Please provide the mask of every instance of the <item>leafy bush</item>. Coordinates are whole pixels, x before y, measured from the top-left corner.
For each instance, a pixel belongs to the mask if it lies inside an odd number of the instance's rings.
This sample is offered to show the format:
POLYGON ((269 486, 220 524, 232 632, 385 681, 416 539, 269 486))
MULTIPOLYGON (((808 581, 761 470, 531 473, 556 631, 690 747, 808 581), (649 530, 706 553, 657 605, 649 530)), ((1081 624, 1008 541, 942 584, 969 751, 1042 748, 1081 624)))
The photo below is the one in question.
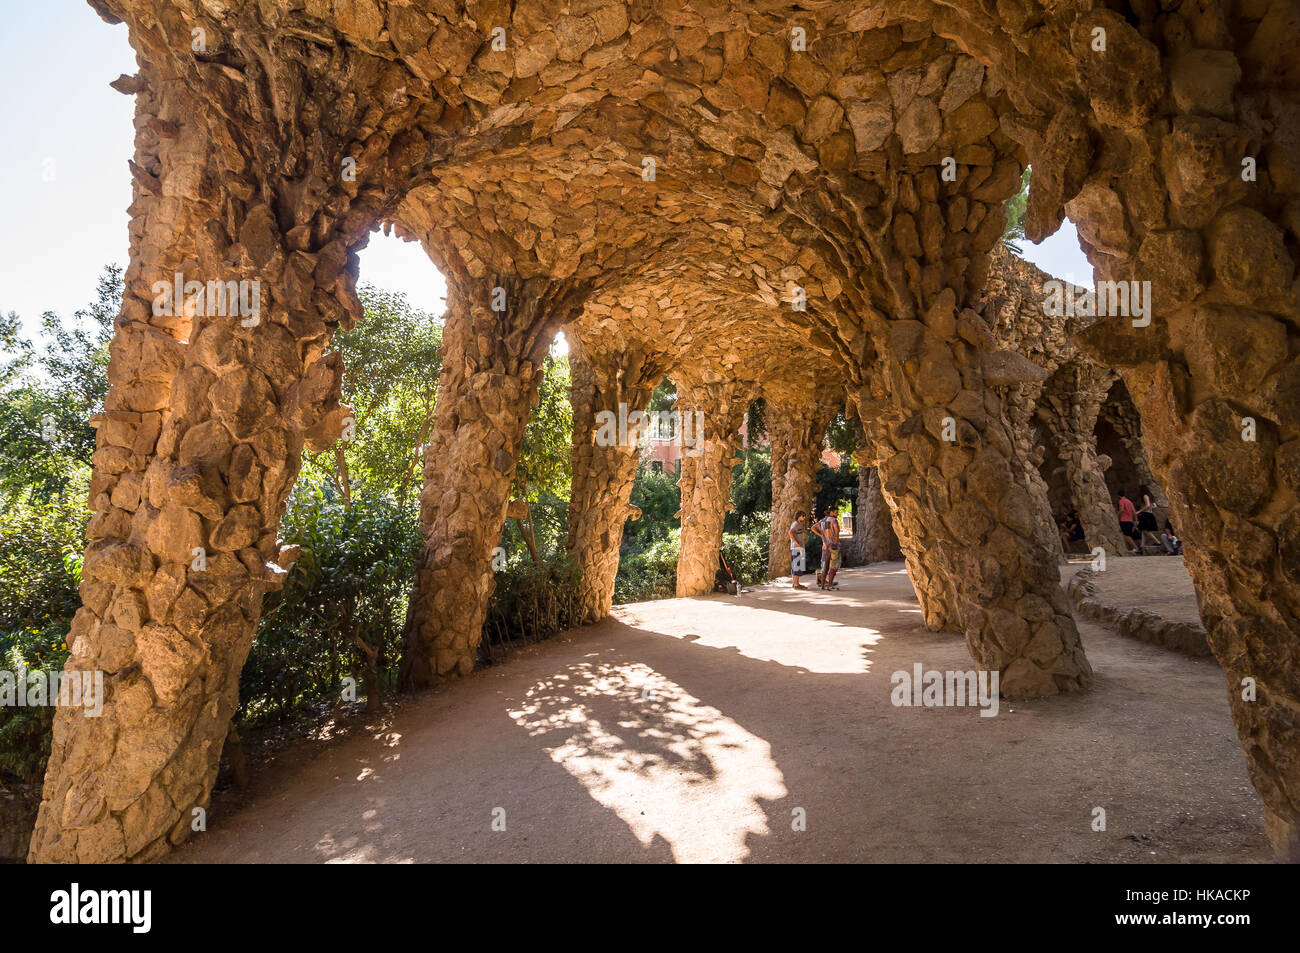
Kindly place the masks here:
POLYGON ((742 532, 724 534, 722 548, 724 557, 738 581, 743 585, 755 585, 765 581, 768 567, 769 551, 769 530, 766 523, 755 523, 742 532))
POLYGON ((655 542, 665 540, 677 524, 674 515, 680 507, 680 489, 677 484, 679 477, 677 473, 666 473, 649 468, 644 459, 639 462, 629 501, 642 510, 640 519, 625 523, 623 550, 625 554, 642 550, 655 542))
MULTIPOLYGON (((0 517, 0 669, 15 673, 41 671, 47 673, 60 672, 68 656, 66 640, 72 616, 77 608, 86 508, 78 501, 59 496, 44 502, 15 502, 0 517)), ((0 782, 40 783, 49 753, 55 707, 5 707, 0 707, 0 782)))
MULTIPOLYGON (((0 784, 15 781, 30 784, 40 784, 49 755, 55 707, 50 705, 32 707, 0 706, 0 784)), ((47 683, 49 673, 61 671, 69 654, 65 642, 68 625, 61 619, 41 625, 32 625, 22 629, 0 632, 0 668, 14 674, 16 678, 23 674, 39 671, 46 673, 47 683)))
MULTIPOLYGON (((680 529, 673 529, 667 537, 656 542, 643 551, 623 554, 615 582, 614 600, 615 604, 669 598, 675 596, 677 560, 680 548, 680 529)), ((724 533, 722 544, 723 555, 741 585, 754 585, 765 581, 768 561, 768 528, 766 522, 757 521, 741 533, 724 533)))
POLYGON ((667 535, 651 544, 648 548, 638 552, 629 552, 622 555, 615 581, 613 601, 617 604, 673 597, 676 587, 676 571, 680 542, 680 529, 673 528, 667 531, 667 535))
POLYGON ((79 604, 78 590, 84 538, 83 532, 89 513, 79 497, 85 497, 83 491, 77 496, 57 496, 44 501, 11 500, 7 509, 0 513, 0 639, 9 633, 56 625, 66 629, 79 604))
POLYGON ((516 644, 541 641, 577 625, 577 586, 581 569, 559 555, 534 566, 529 557, 517 554, 498 575, 483 628, 478 660, 489 663, 499 660, 516 644))
POLYGON ((298 484, 281 526, 284 542, 303 548, 281 591, 268 594, 257 636, 241 677, 242 716, 254 721, 283 717, 329 698, 339 699, 343 677, 351 676, 364 685, 368 704, 373 707, 394 682, 407 601, 420 542, 414 503, 402 507, 390 495, 355 490, 348 506, 329 485, 298 484))
POLYGON ((758 519, 767 520, 772 507, 772 478, 770 452, 766 449, 742 451, 742 461, 733 468, 731 499, 734 509, 726 515, 725 528, 728 533, 748 532, 758 519))

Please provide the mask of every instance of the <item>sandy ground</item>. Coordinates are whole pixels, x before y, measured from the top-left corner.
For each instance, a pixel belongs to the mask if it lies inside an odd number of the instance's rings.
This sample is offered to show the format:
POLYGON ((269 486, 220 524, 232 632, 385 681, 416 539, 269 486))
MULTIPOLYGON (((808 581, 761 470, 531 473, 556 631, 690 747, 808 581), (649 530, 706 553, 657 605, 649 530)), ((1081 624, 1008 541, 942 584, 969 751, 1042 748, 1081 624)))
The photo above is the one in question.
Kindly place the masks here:
POLYGON ((972 664, 959 636, 926 632, 902 563, 843 571, 838 593, 799 592, 774 584, 745 594, 636 604, 616 610, 614 618, 520 652, 512 660, 403 705, 384 730, 281 755, 237 806, 229 797, 214 804, 208 830, 172 857, 181 862, 340 862, 373 861, 627 862, 852 861, 911 862, 1212 862, 1269 860, 1262 816, 1228 712, 1223 677, 1213 661, 1192 659, 1082 623, 1082 634, 1098 678, 1094 691, 1080 696, 1003 704, 995 717, 981 717, 978 708, 894 707, 890 673, 914 669, 967 670, 972 664), (1105 809, 1106 830, 1093 831, 1096 807, 1105 809))

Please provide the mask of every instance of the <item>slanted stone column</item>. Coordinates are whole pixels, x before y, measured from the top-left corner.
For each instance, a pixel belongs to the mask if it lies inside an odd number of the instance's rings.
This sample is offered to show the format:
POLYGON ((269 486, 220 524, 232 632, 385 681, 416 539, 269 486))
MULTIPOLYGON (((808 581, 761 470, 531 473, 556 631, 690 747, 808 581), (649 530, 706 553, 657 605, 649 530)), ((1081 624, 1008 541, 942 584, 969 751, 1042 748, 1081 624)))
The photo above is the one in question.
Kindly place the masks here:
POLYGON ((443 365, 432 435, 425 452, 424 485, 420 498, 420 522, 425 541, 416 560, 416 579, 407 618, 400 682, 405 690, 429 687, 439 678, 472 672, 493 585, 492 555, 500 540, 520 446, 541 379, 542 366, 558 327, 572 316, 583 300, 581 287, 571 282, 505 277, 475 279, 459 276, 448 281, 448 311, 443 333, 443 365))
MULTIPOLYGON (((869 376, 856 396, 859 414, 876 449, 882 485, 929 626, 958 623, 979 666, 999 670, 1001 692, 1008 697, 1030 697, 1085 689, 1093 678, 1059 579, 1056 554, 1042 545, 1036 523, 1043 517, 1027 485, 1024 460, 1017 455, 1002 389, 1042 380, 1042 369, 1017 353, 998 349, 989 323, 976 308, 988 271, 988 251, 1001 233, 1000 203, 1014 191, 1021 166, 1017 159, 992 149, 992 167, 957 168, 955 181, 942 181, 937 165, 898 175, 897 200, 888 220, 860 233, 860 259, 866 267, 844 277, 858 315, 871 338, 869 376)), ((926 132, 937 156, 964 153, 926 132)), ((994 133, 995 146, 1006 142, 994 133)))
POLYGON ((572 487, 568 514, 569 524, 566 548, 569 556, 582 570, 579 589, 583 622, 595 622, 609 615, 619 562, 619 552, 640 450, 637 440, 648 435, 644 420, 629 416, 646 411, 652 393, 663 375, 663 365, 641 351, 607 352, 585 347, 574 328, 568 332, 573 416, 572 487), (609 442, 609 417, 613 418, 614 442, 609 442))
MULTIPOLYGON (((207 807, 265 592, 278 586, 290 558, 281 555, 277 528, 305 446, 324 451, 339 434, 347 410, 338 404, 341 361, 323 353, 335 328, 350 326, 360 312, 346 266, 371 214, 341 191, 333 162, 300 166, 290 186, 273 170, 254 171, 232 140, 266 142, 273 134, 247 117, 248 103, 217 81, 211 90, 242 123, 212 109, 202 116, 164 67, 150 64, 129 84, 138 97, 130 264, 110 354, 109 389, 98 428, 79 609, 69 633, 68 673, 103 673, 103 713, 89 718, 79 708, 59 708, 38 820, 28 856, 32 862, 113 862, 153 860, 191 835, 194 819, 207 807)), ((281 103, 291 116, 302 104, 287 90, 281 103)), ((323 153, 342 144, 321 141, 323 153)))
POLYGON ((854 419, 859 449, 853 454, 858 467, 857 518, 854 529, 854 543, 858 559, 865 563, 899 560, 903 558, 901 547, 893 526, 893 516, 881 490, 874 448, 870 444, 861 421, 854 419))
POLYGON ((1049 496, 1049 488, 1040 471, 1044 450, 1038 443, 1038 428, 1031 418, 1040 384, 1025 384, 1008 390, 1006 397, 1008 419, 1010 424, 1015 458, 1020 464, 1019 469, 1030 497, 1032 510, 1035 515, 1034 529, 1038 543, 1062 565, 1068 561, 1053 514, 1049 496), (1032 392, 1034 396, 1030 397, 1026 392, 1032 392))
POLYGON ((837 408, 827 401, 810 394, 807 402, 772 398, 767 399, 767 421, 769 437, 773 450, 772 493, 772 524, 770 533, 768 579, 788 574, 790 570, 790 546, 788 531, 799 509, 807 510, 811 524, 816 493, 816 478, 825 431, 837 408))
POLYGON ((966 308, 956 315, 951 292, 931 307, 926 326, 907 352, 884 358, 900 361, 891 372, 906 381, 906 392, 887 395, 894 407, 889 414, 862 414, 879 449, 883 492, 890 500, 910 570, 919 562, 925 569, 912 575, 930 625, 934 602, 955 612, 975 662, 1001 672, 1001 691, 1008 697, 1037 696, 1088 687, 1092 676, 1056 572, 1056 558, 1037 541, 1033 500, 1026 485, 1023 464, 1014 458, 1011 433, 999 400, 985 382, 980 347, 970 348, 940 330, 960 321, 963 341, 988 340, 988 329, 977 312, 966 308), (942 581, 951 586, 951 597, 942 591, 942 581))
POLYGON ((706 383, 682 382, 679 386, 678 406, 683 414, 701 412, 703 432, 695 434, 696 447, 684 446, 681 475, 681 538, 677 572, 677 597, 704 595, 712 591, 729 498, 733 467, 740 442, 739 429, 751 395, 749 386, 731 382, 706 383))
POLYGON ((1096 436, 1097 414, 1101 409, 1101 396, 1086 390, 1076 390, 1065 396, 1065 406, 1060 416, 1056 416, 1056 426, 1049 426, 1049 431, 1065 469, 1065 474, 1084 535, 1090 547, 1100 546, 1110 555, 1124 555, 1127 548, 1119 530, 1119 518, 1110 499, 1110 491, 1106 486, 1106 475, 1097 456, 1097 441, 1096 436))
POLYGON ((1096 421, 1112 375, 1089 362, 1065 368, 1052 379, 1053 389, 1045 393, 1040 401, 1040 413, 1065 469, 1067 482, 1089 547, 1101 547, 1111 556, 1124 555, 1127 550, 1118 523, 1117 511, 1111 500, 1102 465, 1098 458, 1095 433, 1096 421))

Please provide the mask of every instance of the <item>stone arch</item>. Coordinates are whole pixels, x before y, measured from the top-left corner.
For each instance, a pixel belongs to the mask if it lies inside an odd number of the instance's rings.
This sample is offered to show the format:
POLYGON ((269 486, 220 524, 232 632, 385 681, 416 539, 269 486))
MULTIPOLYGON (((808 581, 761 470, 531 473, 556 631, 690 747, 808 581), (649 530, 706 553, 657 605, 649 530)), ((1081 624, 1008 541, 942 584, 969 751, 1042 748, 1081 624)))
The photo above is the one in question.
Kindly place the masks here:
MULTIPOLYGON (((1040 239, 1071 213, 1100 279, 1151 281, 1157 315, 1147 326, 1100 320, 1078 334, 1099 368, 1118 368, 1140 412, 1153 468, 1171 499, 1255 782, 1279 847, 1295 844, 1300 777, 1291 757, 1300 675, 1296 376, 1300 339, 1293 288, 1298 191, 1294 66, 1275 37, 1294 33, 1295 11, 1283 1, 1247 11, 1082 9, 1074 4, 997 10, 969 0, 757 10, 741 3, 706 11, 614 3, 555 23, 535 4, 490 14, 472 5, 350 4, 332 9, 95 0, 96 9, 127 22, 143 68, 127 85, 140 97, 128 294, 115 340, 108 411, 101 425, 82 610, 70 636, 75 666, 114 666, 112 714, 95 727, 59 716, 33 859, 148 859, 186 835, 185 812, 206 802, 262 589, 277 576, 275 528, 302 442, 330 439, 339 420, 337 363, 324 354, 331 330, 355 318, 349 252, 375 222, 391 218, 424 243, 448 279, 447 359, 421 495, 422 547, 402 678, 412 688, 467 671, 491 587, 489 559, 545 346, 558 327, 583 322, 606 291, 635 298, 673 346, 622 343, 623 364, 584 371, 583 391, 604 394, 635 368, 631 354, 660 352, 679 375, 684 408, 704 410, 718 434, 684 470, 680 594, 708 591, 740 415, 760 383, 791 378, 724 345, 740 332, 759 356, 798 341, 834 366, 863 425, 928 626, 960 629, 977 664, 999 670, 1008 696, 1083 690, 1092 679, 1042 527, 1044 493, 1022 438, 1026 391, 1046 378, 1045 368, 998 342, 996 309, 984 298, 1004 202, 1028 161, 1035 167, 1026 232, 1040 239), (189 265, 267 282, 266 348, 249 349, 237 324, 152 321, 150 279, 189 265), (191 580, 178 542, 196 535, 219 542, 211 574, 191 580), (485 42, 492 16, 508 19, 509 51, 485 42), (663 280, 683 288, 688 308, 646 293, 663 280), (806 27, 807 49, 794 50, 785 34, 794 19, 806 27), (1261 160, 1255 181, 1238 177, 1242 156, 1261 160), (1260 684, 1257 702, 1238 697, 1242 678, 1260 684), (1090 45, 1098 27, 1109 37, 1104 57, 1090 45), (193 50, 192 30, 204 30, 210 46, 193 50)), ((589 499, 619 498, 623 481, 591 450, 589 499)), ((609 543, 600 531, 589 608, 601 612, 609 543)))
POLYGON ((1118 369, 1139 411, 1153 469, 1166 491, 1184 542, 1212 649, 1224 668, 1229 700, 1253 781, 1267 807, 1269 838, 1288 857, 1300 851, 1300 769, 1288 753, 1297 742, 1293 712, 1300 694, 1300 617, 1295 568, 1300 511, 1293 447, 1300 447, 1293 382, 1300 367, 1300 312, 1294 296, 1300 169, 1297 165, 1294 37, 1300 21, 1295 5, 1282 0, 1249 8, 1130 8, 1127 17, 1111 9, 1058 6, 1034 18, 1020 12, 992 15, 976 2, 918 4, 907 12, 975 51, 1007 89, 1017 111, 1006 126, 1028 153, 1035 170, 1025 229, 1032 241, 1054 232, 1067 212, 1078 225, 1083 247, 1100 282, 1138 282, 1136 291, 1149 294, 1147 314, 1112 313, 1083 334, 1082 343, 1101 364, 1118 369), (1062 69, 1037 70, 1035 58, 1056 50, 1062 69), (1242 696, 1246 682, 1266 687, 1252 701, 1242 696))
POLYGON ((1111 462, 1105 471, 1107 486, 1112 498, 1116 498, 1121 490, 1133 494, 1141 484, 1147 486, 1156 505, 1157 522, 1163 527, 1169 515, 1169 502, 1151 469, 1146 450, 1142 443, 1140 419, 1122 379, 1117 377, 1112 384, 1097 420, 1096 429, 1097 451, 1111 462))

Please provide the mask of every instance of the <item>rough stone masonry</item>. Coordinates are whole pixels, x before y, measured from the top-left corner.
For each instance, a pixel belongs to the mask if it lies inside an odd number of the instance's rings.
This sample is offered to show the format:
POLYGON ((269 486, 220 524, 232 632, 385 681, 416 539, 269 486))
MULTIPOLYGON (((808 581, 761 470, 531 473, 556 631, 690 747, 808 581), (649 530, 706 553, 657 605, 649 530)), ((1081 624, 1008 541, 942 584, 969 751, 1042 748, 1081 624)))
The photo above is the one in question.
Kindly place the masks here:
MULTIPOLYGON (((814 373, 856 413, 928 625, 960 630, 978 666, 996 669, 1008 698, 1086 690, 1093 679, 1043 526, 1046 490, 1024 428, 1064 419, 1051 442, 1090 521, 1105 466, 1070 436, 1099 412, 1091 395, 1116 371, 1133 399, 1151 469, 1183 534, 1206 626, 1274 845, 1285 853, 1300 843, 1300 351, 1300 15, 1291 0, 1133 2, 1122 14, 1089 1, 880 0, 807 5, 717 0, 484 0, 91 0, 104 18, 127 23, 140 71, 114 83, 137 102, 130 261, 98 436, 84 572, 68 667, 107 673, 103 718, 60 711, 30 858, 36 861, 152 860, 189 835, 194 811, 207 805, 263 596, 289 567, 277 530, 303 447, 328 447, 346 418, 330 335, 357 320, 356 252, 379 225, 421 242, 449 282, 444 370, 420 503, 424 531, 402 675, 411 688, 469 670, 491 586, 490 562, 547 342, 561 328, 582 342, 579 406, 645 392, 647 370, 674 376, 687 407, 705 413, 705 447, 683 473, 682 595, 699 591, 717 545, 739 418, 752 396, 768 395, 791 453, 804 453, 825 391, 805 386, 814 373), (1026 232, 1038 241, 1071 216, 1099 280, 1150 282, 1152 317, 1143 327, 1116 313, 1077 329, 1082 354, 1066 374, 1003 345, 989 293, 990 254, 1003 232, 1002 205, 1033 163, 1026 232), (179 272, 188 280, 259 282, 260 321, 192 309, 157 314, 151 287, 179 272)), ((592 616, 607 612, 619 523, 630 467, 577 432, 575 490, 592 616)), ((787 465, 792 494, 807 477, 787 465)))

